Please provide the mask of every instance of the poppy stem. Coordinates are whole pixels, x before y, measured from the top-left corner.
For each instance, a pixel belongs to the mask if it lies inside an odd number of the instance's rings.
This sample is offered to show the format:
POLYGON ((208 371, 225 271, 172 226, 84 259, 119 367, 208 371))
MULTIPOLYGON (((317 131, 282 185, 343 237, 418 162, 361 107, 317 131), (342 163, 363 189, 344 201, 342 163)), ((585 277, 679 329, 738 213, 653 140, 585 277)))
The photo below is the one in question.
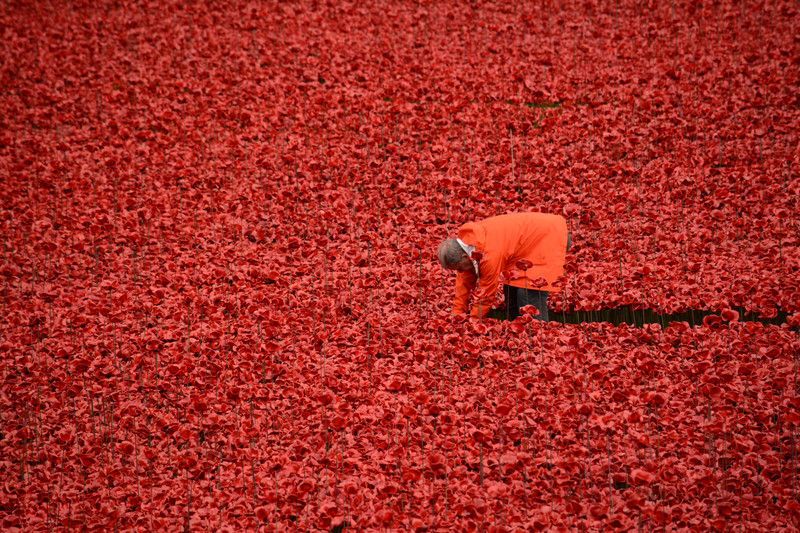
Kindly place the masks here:
POLYGON ((612 514, 614 512, 613 501, 613 495, 612 470, 611 463, 610 440, 610 431, 606 430, 606 437, 608 468, 608 476, 609 498, 609 514, 612 514))
POLYGON ((191 495, 192 481, 189 477, 188 467, 186 469, 187 491, 187 509, 186 524, 185 531, 187 532, 191 531, 191 495))
POLYGON ((148 459, 148 471, 150 504, 149 507, 149 514, 150 530, 155 532, 153 521, 153 504, 154 506, 153 497, 153 491, 152 468, 152 459, 148 459))
POLYGON ((479 476, 480 486, 483 490, 484 483, 484 479, 483 456, 483 443, 479 443, 479 476))
MULTIPOLYGON (((257 503, 257 488, 255 475, 254 458, 253 437, 250 437, 249 440, 250 453, 251 471, 252 485, 253 495, 253 506, 255 510, 257 503)), ((251 428, 255 428, 254 413, 252 396, 249 400, 250 407, 251 423, 251 428)))
POLYGON ((137 497, 141 499, 140 490, 140 483, 139 476, 140 478, 138 455, 138 433, 136 427, 136 415, 133 418, 134 442, 134 446, 135 458, 134 462, 136 474, 137 497))
POLYGON ((792 427, 791 455, 792 467, 792 492, 794 500, 796 501, 798 496, 797 475, 797 448, 796 443, 797 429, 792 427))

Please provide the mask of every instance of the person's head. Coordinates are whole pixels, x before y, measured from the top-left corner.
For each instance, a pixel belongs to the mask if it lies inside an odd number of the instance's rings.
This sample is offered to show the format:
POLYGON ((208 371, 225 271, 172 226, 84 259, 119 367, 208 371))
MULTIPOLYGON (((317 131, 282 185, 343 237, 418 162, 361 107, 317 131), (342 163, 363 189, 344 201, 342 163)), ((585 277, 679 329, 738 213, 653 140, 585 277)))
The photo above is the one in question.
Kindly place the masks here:
POLYGON ((456 239, 447 239, 440 244, 437 250, 437 254, 441 267, 448 270, 465 271, 473 269, 473 264, 469 257, 464 251, 456 239))

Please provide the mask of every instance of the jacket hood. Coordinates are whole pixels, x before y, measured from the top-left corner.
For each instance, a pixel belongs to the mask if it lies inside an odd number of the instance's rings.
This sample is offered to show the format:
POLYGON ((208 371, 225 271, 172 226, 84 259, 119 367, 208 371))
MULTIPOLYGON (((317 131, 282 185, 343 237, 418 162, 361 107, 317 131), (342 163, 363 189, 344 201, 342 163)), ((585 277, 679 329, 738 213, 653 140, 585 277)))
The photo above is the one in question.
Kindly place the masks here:
POLYGON ((485 228, 478 224, 473 222, 469 222, 461 226, 458 233, 457 238, 467 244, 475 247, 477 251, 483 253, 485 249, 486 232, 485 228))

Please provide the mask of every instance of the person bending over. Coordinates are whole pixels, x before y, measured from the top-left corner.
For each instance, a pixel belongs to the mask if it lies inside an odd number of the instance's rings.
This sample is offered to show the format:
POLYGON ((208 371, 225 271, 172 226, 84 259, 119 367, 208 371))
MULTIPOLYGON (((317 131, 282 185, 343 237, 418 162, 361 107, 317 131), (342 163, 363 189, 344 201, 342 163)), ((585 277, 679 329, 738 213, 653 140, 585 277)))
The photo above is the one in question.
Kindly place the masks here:
POLYGON ((494 303, 498 285, 502 280, 508 319, 512 320, 518 316, 520 308, 527 305, 534 305, 539 312, 537 318, 545 321, 549 320, 546 302, 549 292, 559 292, 560 288, 553 285, 554 281, 563 274, 566 253, 571 243, 565 219, 558 215, 542 213, 512 213, 464 224, 458 231, 457 238, 444 240, 436 250, 442 268, 458 271, 452 310, 454 314, 470 312, 472 317, 481 318, 486 316, 494 303), (470 295, 475 290, 475 296, 471 311, 469 307, 470 295))

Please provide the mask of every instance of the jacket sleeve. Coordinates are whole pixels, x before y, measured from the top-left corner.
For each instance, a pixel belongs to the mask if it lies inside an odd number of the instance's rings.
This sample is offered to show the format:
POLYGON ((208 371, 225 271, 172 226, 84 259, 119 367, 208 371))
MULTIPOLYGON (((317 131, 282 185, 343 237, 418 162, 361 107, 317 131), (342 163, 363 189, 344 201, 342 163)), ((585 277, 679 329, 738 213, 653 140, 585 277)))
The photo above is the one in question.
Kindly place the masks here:
POLYGON ((476 295, 477 299, 473 304, 471 316, 475 318, 482 318, 486 316, 495 302, 499 279, 500 270, 498 261, 484 260, 480 262, 479 269, 481 274, 480 281, 480 286, 476 295))
POLYGON ((476 280, 477 279, 474 272, 465 271, 467 272, 459 272, 456 278, 455 296, 453 302, 452 314, 466 313, 469 309, 469 293, 475 288, 476 280))

